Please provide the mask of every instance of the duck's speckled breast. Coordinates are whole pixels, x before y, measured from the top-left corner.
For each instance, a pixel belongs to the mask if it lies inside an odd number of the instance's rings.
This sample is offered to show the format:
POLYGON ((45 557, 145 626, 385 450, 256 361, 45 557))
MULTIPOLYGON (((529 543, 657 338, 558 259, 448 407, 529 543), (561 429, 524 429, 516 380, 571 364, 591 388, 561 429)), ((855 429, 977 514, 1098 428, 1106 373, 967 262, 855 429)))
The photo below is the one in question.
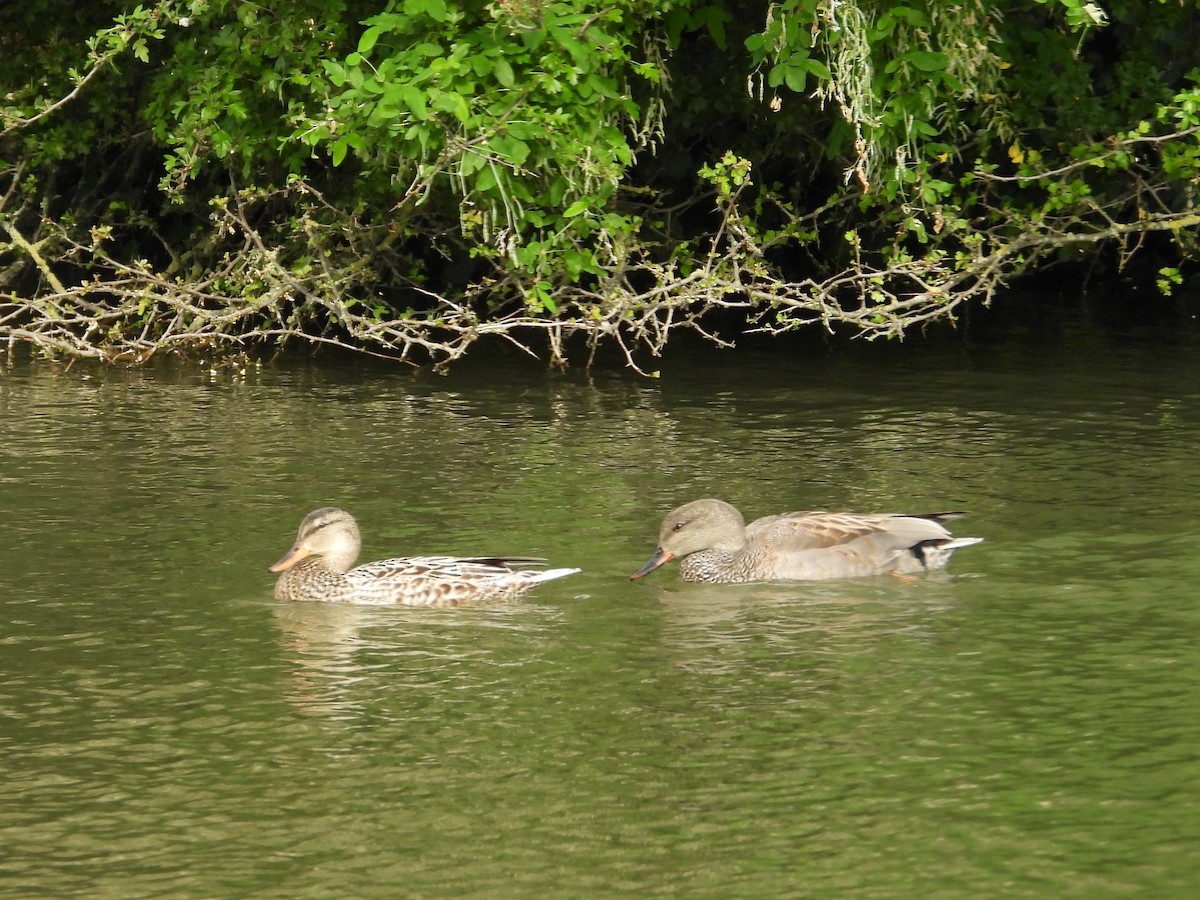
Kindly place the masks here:
POLYGON ((679 570, 682 580, 690 582, 715 583, 743 583, 770 579, 770 575, 762 570, 761 553, 749 552, 733 555, 720 553, 715 551, 701 551, 688 556, 681 561, 679 570))
POLYGON ((281 600, 331 602, 344 602, 352 599, 353 589, 344 575, 330 571, 318 565, 304 565, 303 563, 283 573, 277 581, 274 590, 275 598, 281 600))

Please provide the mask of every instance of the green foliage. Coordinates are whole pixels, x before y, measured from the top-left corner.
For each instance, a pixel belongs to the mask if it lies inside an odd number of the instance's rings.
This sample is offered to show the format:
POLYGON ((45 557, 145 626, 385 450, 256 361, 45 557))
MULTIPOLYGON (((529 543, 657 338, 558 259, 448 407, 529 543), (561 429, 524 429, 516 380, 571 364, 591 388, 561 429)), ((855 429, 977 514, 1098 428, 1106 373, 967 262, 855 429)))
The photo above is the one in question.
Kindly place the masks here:
MULTIPOLYGON (((645 140, 639 137, 640 111, 632 92, 655 93, 661 83, 661 70, 633 59, 649 3, 625 2, 598 7, 578 1, 448 5, 440 0, 403 0, 368 18, 355 50, 296 76, 317 100, 309 114, 297 116, 291 139, 326 155, 335 167, 350 160, 369 177, 385 177, 401 191, 396 212, 402 218, 434 195, 458 208, 460 233, 475 244, 476 252, 518 267, 536 279, 599 276, 604 269, 590 239, 604 225, 606 210, 645 140)), ((544 298, 544 291, 531 288, 526 297, 544 298)), ((550 313, 552 304, 539 299, 535 302, 550 313)))
POLYGON ((1171 296, 1175 288, 1183 283, 1182 275, 1177 267, 1163 267, 1159 269, 1156 285, 1163 296, 1171 296))
MULTIPOLYGON (((696 328, 713 309, 737 307, 768 330, 842 321, 871 333, 897 334, 1038 265, 1086 256, 1126 274, 1146 255, 1146 280, 1169 292, 1194 266, 1200 174, 1200 17, 1195 0, 1014 0, 1007 2, 920 0, 614 0, 389 0, 302 0, 274 7, 231 0, 162 0, 148 5, 29 0, 12 11, 14 27, 0 33, 0 235, 4 289, 67 294, 87 281, 90 297, 129 274, 185 284, 205 272, 205 294, 238 309, 266 293, 283 299, 270 328, 313 333, 337 326, 385 343, 401 319, 444 330, 457 315, 464 335, 490 322, 579 327, 597 339, 632 332, 654 347, 680 322, 696 328)), ((121 320, 153 334, 167 302, 142 300, 121 320)))
POLYGON ((308 157, 307 149, 287 140, 289 119, 306 117, 310 101, 305 72, 321 69, 331 49, 345 46, 355 17, 369 7, 341 0, 301 0, 288 4, 286 16, 256 4, 225 0, 192 0, 186 17, 174 23, 169 57, 156 72, 141 114, 167 152, 164 157, 165 171, 160 187, 175 202, 184 202, 191 182, 200 178, 202 185, 230 170, 246 181, 303 173, 308 157))

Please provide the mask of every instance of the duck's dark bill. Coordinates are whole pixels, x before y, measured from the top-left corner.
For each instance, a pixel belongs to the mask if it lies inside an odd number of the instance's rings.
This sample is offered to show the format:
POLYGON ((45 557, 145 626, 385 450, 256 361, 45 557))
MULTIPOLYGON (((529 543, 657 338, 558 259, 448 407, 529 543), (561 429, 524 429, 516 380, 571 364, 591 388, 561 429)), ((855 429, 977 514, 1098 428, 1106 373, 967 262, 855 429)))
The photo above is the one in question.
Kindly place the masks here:
POLYGON ((647 563, 638 571, 630 576, 631 580, 640 579, 667 562, 674 558, 674 554, 664 550, 661 547, 656 549, 655 553, 647 563))

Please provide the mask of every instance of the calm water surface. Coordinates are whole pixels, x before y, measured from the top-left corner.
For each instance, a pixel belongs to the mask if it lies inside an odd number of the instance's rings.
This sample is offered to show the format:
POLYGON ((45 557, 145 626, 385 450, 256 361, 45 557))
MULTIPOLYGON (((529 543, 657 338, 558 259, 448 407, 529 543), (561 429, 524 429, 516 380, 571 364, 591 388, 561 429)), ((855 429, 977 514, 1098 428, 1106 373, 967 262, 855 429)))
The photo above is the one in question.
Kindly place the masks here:
POLYGON ((679 355, 652 381, 617 372, 552 374, 532 364, 475 360, 444 377, 334 359, 215 371, 167 366, 139 373, 18 364, 0 374, 0 892, 7 896, 178 897, 771 897, 1190 896, 1200 880, 1200 466, 1200 349, 1190 337, 1079 332, 1054 340, 863 347, 835 353, 679 355), (956 532, 986 538, 931 578, 726 587, 686 586, 669 570, 636 584, 626 578, 650 556, 663 512, 699 496, 723 496, 751 515, 811 507, 887 512, 969 508, 956 532), (421 611, 274 603, 267 566, 283 553, 307 510, 336 502, 357 515, 369 560, 404 553, 528 553, 585 569, 518 602, 455 610, 421 611))

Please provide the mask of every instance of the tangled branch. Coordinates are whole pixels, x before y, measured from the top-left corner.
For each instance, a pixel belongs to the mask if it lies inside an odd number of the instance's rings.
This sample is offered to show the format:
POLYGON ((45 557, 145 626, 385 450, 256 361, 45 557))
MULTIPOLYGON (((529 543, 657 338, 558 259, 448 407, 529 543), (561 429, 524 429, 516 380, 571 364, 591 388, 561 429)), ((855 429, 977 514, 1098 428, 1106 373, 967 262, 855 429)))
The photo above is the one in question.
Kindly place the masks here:
POLYGON ((528 304, 529 277, 512 268, 496 270, 454 295, 438 292, 407 271, 394 228, 365 222, 335 206, 304 181, 276 191, 233 190, 214 206, 206 237, 184 252, 163 242, 156 256, 170 260, 166 265, 117 256, 120 231, 113 225, 71 226, 44 215, 45 201, 14 189, 22 169, 14 167, 0 205, 0 271, 10 292, 0 296, 0 341, 31 346, 46 356, 134 364, 167 354, 225 354, 289 346, 340 347, 411 365, 447 366, 482 338, 499 338, 535 357, 546 352, 552 364, 565 365, 576 337, 589 349, 588 365, 604 344, 616 347, 629 367, 645 375, 675 332, 688 329, 723 347, 731 343, 712 328, 716 312, 738 315, 746 332, 778 334, 815 324, 830 331, 842 328, 867 339, 894 338, 936 320, 951 320, 966 302, 990 303, 1007 281, 1063 247, 1135 240, 1157 231, 1179 232, 1200 225, 1200 214, 1142 205, 1133 221, 1121 221, 1118 210, 1095 207, 1090 222, 1075 216, 980 230, 954 254, 930 251, 919 257, 855 253, 849 263, 830 275, 791 280, 782 277, 772 258, 793 239, 786 231, 765 239, 742 210, 749 181, 721 192, 718 225, 686 264, 646 243, 618 247, 613 235, 600 236, 606 274, 585 282, 558 284, 551 293, 553 312, 528 304), (380 284, 389 286, 387 302, 380 295, 380 284), (401 311, 398 296, 411 304, 401 311))

